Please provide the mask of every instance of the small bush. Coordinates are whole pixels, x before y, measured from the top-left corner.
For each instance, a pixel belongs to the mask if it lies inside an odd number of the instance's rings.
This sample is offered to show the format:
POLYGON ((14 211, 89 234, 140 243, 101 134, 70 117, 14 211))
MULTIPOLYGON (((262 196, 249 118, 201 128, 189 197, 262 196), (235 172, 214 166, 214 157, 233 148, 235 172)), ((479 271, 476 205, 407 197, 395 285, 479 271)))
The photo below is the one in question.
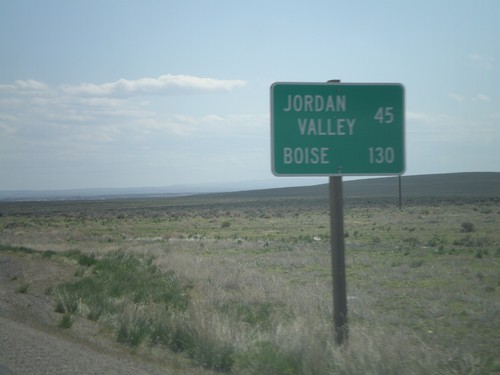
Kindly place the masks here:
POLYGON ((457 246, 470 247, 485 247, 491 244, 492 240, 486 237, 479 237, 475 238, 470 235, 471 234, 466 234, 462 238, 458 239, 453 242, 453 245, 457 246))
POLYGON ((62 328, 67 329, 71 328, 72 325, 74 321, 73 315, 67 313, 63 315, 59 323, 59 327, 62 328))
POLYGON ((422 259, 416 259, 412 261, 411 261, 409 265, 410 268, 418 268, 422 266, 424 262, 423 261, 422 259))
POLYGON ((164 315, 162 318, 154 320, 152 323, 150 336, 153 344, 161 344, 166 346, 171 350, 175 352, 182 352, 187 350, 195 345, 195 341, 196 333, 193 327, 181 319, 176 319, 172 316, 168 316, 164 315))
POLYGON ((409 246, 414 248, 415 247, 420 244, 420 242, 418 238, 414 237, 408 237, 404 239, 403 238, 403 243, 404 242, 409 245, 409 246))
POLYGON ((117 341, 128 345, 136 349, 141 343, 150 333, 150 323, 148 319, 138 311, 130 313, 125 313, 120 316, 120 320, 117 335, 117 341))
POLYGON ((73 259, 77 261, 79 265, 87 267, 91 267, 97 263, 97 260, 94 254, 89 255, 83 254, 78 250, 71 250, 63 253, 66 257, 73 259))
POLYGON ((73 314, 77 312, 79 304, 79 300, 78 295, 66 292, 67 291, 61 291, 63 292, 58 292, 57 297, 57 301, 56 305, 55 312, 59 313, 68 314, 73 314))
POLYGON ((85 269, 83 268, 79 268, 75 271, 74 276, 77 277, 82 277, 85 273, 85 269))
POLYGON ((35 253, 35 250, 34 250, 30 248, 20 246, 16 246, 4 245, 0 244, 0 251, 9 251, 19 253, 30 254, 35 253))
POLYGON ((31 285, 29 282, 26 282, 17 288, 16 292, 24 294, 28 292, 28 290, 31 285))
POLYGON ((79 265, 83 266, 88 267, 92 266, 97 263, 97 260, 95 259, 95 255, 93 255, 93 254, 89 256, 84 254, 81 254, 78 259, 78 261, 79 265))
POLYGON ((42 252, 42 257, 45 258, 50 258, 57 254, 55 251, 51 250, 47 250, 42 252))
POLYGON ((229 228, 231 226, 231 222, 228 220, 226 220, 221 223, 221 228, 229 228))
POLYGON ((461 230, 459 230, 463 233, 469 233, 474 231, 475 229, 474 225, 470 222, 463 222, 461 225, 461 230))
POLYGON ((216 371, 229 372, 232 368, 234 364, 234 354, 235 350, 233 345, 230 343, 220 342, 214 338, 209 336, 203 336, 194 331, 190 341, 190 346, 186 348, 188 356, 205 368, 211 369, 216 371))
POLYGON ((234 364, 235 356, 235 349, 232 343, 228 343, 214 337, 209 332, 201 333, 201 329, 195 327, 187 316, 179 315, 172 315, 169 317, 163 316, 163 319, 157 319, 151 322, 151 328, 150 335, 152 344, 160 344, 164 345, 174 352, 183 352, 194 361, 205 368, 220 371, 227 372, 231 370, 234 364))
POLYGON ((278 346, 270 342, 265 341, 256 344, 254 348, 243 354, 238 359, 237 366, 241 373, 258 375, 263 374, 304 374, 303 363, 303 359, 300 353, 292 353, 281 350, 278 346))
POLYGON ((428 246, 433 247, 437 247, 441 248, 448 243, 446 239, 434 234, 432 239, 429 240, 427 244, 428 246))

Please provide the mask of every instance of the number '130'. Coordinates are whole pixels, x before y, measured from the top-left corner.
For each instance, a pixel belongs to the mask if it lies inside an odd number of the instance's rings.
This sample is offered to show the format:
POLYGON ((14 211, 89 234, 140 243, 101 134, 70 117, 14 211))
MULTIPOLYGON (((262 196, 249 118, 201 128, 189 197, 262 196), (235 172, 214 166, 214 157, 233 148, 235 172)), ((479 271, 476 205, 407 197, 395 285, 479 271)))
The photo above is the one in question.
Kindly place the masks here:
POLYGON ((379 164, 386 163, 390 164, 394 162, 395 158, 395 153, 393 148, 391 147, 384 148, 382 147, 370 147, 369 150, 369 160, 370 164, 379 164))

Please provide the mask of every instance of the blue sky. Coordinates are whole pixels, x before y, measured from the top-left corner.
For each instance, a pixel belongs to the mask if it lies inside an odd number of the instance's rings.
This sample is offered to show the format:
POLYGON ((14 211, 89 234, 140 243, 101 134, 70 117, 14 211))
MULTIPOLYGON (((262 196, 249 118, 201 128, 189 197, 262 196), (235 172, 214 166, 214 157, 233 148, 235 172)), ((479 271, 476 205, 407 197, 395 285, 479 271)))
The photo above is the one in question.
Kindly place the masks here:
MULTIPOLYGON (((322 82, 336 77, 344 82, 403 83, 406 92, 406 174, 420 174, 471 171, 500 171, 500 2, 495 0, 368 1, 186 0, 171 1, 75 0, 0 0, 0 189, 59 189, 101 187, 129 187, 276 179, 271 172, 270 137, 270 85, 274 82, 322 82)), ((313 180, 303 178, 304 184, 313 180)))

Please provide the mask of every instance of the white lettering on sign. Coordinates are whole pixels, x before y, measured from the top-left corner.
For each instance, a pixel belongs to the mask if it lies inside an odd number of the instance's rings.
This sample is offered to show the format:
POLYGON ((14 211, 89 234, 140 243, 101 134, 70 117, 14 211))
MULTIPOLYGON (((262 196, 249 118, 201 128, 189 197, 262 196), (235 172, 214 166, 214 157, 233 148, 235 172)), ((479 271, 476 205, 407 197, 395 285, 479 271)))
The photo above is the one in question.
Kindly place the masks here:
POLYGON ((327 95, 326 97, 321 95, 288 95, 287 106, 282 109, 286 112, 294 111, 297 112, 346 112, 346 95, 327 95))
POLYGON ((353 135, 354 127, 356 119, 335 118, 329 118, 324 121, 324 119, 312 119, 302 118, 298 120, 299 129, 301 136, 305 135, 334 136, 353 135))
POLYGON ((391 147, 384 148, 380 147, 375 147, 377 148, 370 147, 369 150, 369 160, 370 164, 377 163, 375 164, 380 164, 384 163, 391 164, 395 161, 395 153, 393 148, 391 147))
POLYGON ((284 164, 329 164, 327 158, 329 147, 313 147, 311 148, 307 147, 303 148, 299 147, 295 148, 285 147, 283 150, 283 158, 284 164))
POLYGON ((369 174, 398 174, 404 172, 404 87, 399 84, 364 84, 296 83, 276 82, 271 85, 271 128, 273 173, 277 175, 346 175, 369 174))
POLYGON ((374 119, 378 121, 380 123, 391 124, 394 120, 393 107, 380 107, 377 111, 374 117, 374 119))

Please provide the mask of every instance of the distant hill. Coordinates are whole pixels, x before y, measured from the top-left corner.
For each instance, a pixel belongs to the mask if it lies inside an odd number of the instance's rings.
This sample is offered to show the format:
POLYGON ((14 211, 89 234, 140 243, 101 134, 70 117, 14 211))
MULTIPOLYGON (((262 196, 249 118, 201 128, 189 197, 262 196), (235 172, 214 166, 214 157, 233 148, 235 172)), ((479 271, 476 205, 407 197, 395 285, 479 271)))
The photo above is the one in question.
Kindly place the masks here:
MULTIPOLYGON (((430 198, 434 197, 459 198, 500 198, 500 172, 471 172, 467 173, 433 174, 429 175, 403 176, 401 182, 403 198, 430 198)), ((399 184, 398 177, 388 177, 384 178, 374 178, 349 181, 345 181, 343 185, 345 198, 367 198, 398 197, 399 184)), ((322 184, 313 186, 258 190, 230 193, 224 193, 224 196, 264 198, 281 197, 325 197, 328 193, 328 184, 322 184)))
MULTIPOLYGON (((408 197, 500 197, 500 173, 492 173, 481 172, 477 173, 462 173, 409 176, 403 176, 401 181, 402 189, 402 196, 408 197)), ((345 195, 353 197, 360 196, 398 196, 398 177, 351 181, 347 182, 345 186, 345 195)))
MULTIPOLYGON (((147 198, 169 198, 198 195, 226 198, 268 199, 277 198, 326 198, 328 194, 328 183, 310 186, 262 189, 251 183, 235 186, 210 185, 190 186, 182 186, 139 188, 65 190, 45 191, 0 191, 0 201, 28 201, 39 200, 43 201, 62 200, 93 200, 147 198), (243 185, 257 190, 241 191, 243 185)), ((472 172, 470 173, 458 173, 406 176, 402 176, 402 198, 500 198, 500 172, 472 172)), ((358 180, 344 181, 344 198, 398 198, 398 177, 387 177, 385 178, 370 178, 358 180)), ((286 177, 275 179, 267 185, 261 182, 258 186, 265 186, 283 184, 291 181, 286 177)), ((297 184, 297 178, 292 181, 297 184)))

